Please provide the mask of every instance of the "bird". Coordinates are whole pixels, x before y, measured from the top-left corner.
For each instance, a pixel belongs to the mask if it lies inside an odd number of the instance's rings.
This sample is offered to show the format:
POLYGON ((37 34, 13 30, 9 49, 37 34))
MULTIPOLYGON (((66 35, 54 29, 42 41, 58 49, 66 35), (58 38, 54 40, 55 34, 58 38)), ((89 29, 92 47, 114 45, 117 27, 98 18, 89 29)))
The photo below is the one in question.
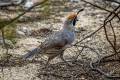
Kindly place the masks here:
POLYGON ((24 55, 23 54, 22 59, 26 60, 28 58, 33 57, 33 56, 38 54, 45 55, 49 58, 48 59, 46 63, 46 65, 48 65, 50 61, 54 59, 55 57, 60 56, 61 59, 68 64, 64 58, 63 57, 64 52, 66 49, 71 47, 73 42, 74 42, 75 38, 75 26, 77 21, 78 21, 77 17, 79 13, 80 12, 84 10, 82 9, 79 10, 79 11, 75 13, 76 12, 72 13, 68 14, 68 15, 65 19, 62 26, 61 26, 62 28, 58 31, 55 33, 51 35, 44 41, 38 46, 35 48, 31 50, 24 55))

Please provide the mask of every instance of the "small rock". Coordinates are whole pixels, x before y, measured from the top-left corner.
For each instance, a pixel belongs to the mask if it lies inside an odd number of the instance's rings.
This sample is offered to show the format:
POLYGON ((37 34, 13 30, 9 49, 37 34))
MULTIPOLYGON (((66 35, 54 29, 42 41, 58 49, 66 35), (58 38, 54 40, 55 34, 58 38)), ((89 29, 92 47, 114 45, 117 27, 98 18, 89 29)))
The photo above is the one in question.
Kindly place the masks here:
POLYGON ((79 2, 79 0, 69 0, 72 2, 79 2))
POLYGON ((17 35, 17 36, 21 37, 21 38, 26 36, 24 32, 20 31, 16 31, 17 35))
POLYGON ((31 29, 26 27, 22 27, 18 29, 17 28, 16 32, 19 38, 20 36, 21 38, 24 37, 29 36, 31 33, 31 29))
POLYGON ((32 0, 27 0, 24 6, 25 11, 26 10, 33 6, 34 4, 32 0))

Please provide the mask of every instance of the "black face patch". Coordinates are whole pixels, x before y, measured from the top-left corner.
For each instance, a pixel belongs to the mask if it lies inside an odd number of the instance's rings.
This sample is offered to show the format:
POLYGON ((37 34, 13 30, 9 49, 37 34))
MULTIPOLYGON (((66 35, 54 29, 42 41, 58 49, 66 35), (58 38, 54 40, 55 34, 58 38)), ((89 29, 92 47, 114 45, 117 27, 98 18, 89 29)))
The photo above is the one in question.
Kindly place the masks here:
POLYGON ((75 26, 77 21, 78 21, 77 18, 77 16, 73 21, 73 26, 75 26))

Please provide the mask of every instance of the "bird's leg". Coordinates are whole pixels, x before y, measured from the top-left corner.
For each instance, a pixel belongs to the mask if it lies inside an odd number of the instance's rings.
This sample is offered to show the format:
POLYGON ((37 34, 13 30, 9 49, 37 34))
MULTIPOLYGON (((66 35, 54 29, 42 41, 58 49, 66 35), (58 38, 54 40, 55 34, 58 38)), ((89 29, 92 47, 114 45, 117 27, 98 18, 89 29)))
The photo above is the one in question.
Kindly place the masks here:
POLYGON ((52 59, 53 58, 49 57, 45 65, 45 69, 46 68, 48 67, 49 63, 52 59))
POLYGON ((45 65, 45 69, 46 68, 49 66, 49 62, 55 58, 57 56, 50 56, 49 55, 48 60, 45 65))

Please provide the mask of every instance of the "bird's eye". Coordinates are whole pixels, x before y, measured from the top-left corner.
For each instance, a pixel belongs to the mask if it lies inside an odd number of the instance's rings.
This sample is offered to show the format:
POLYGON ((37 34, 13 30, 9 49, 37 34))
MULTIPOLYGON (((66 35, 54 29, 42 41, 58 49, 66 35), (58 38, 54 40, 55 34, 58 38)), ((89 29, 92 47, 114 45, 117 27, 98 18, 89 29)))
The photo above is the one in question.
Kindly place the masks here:
POLYGON ((73 21, 73 26, 77 25, 76 24, 76 20, 77 22, 78 20, 76 17, 73 21))

